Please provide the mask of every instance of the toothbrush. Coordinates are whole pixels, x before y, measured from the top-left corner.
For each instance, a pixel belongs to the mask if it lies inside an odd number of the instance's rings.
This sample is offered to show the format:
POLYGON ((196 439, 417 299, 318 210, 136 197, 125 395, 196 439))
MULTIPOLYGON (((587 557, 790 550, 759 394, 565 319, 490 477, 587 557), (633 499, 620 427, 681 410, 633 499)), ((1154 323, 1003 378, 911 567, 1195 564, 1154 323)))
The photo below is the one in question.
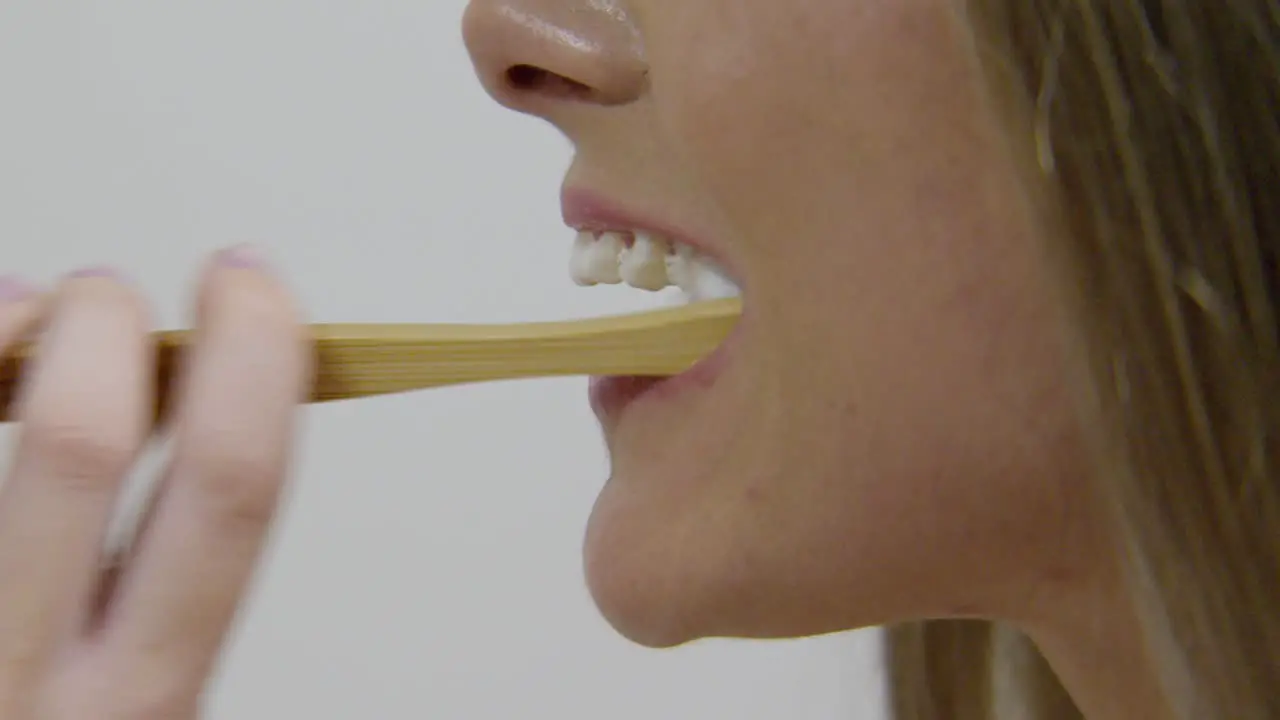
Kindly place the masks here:
MULTIPOLYGON (((308 326, 315 346, 315 380, 308 402, 314 403, 399 393, 449 385, 540 377, 587 375, 672 376, 689 368, 723 342, 741 315, 741 299, 732 298, 699 302, 668 309, 583 320, 511 324, 323 324, 308 326)), ((180 352, 190 342, 191 330, 157 332, 156 416, 163 419, 169 400, 170 381, 180 352)), ((0 359, 0 422, 7 422, 23 366, 34 348, 22 344, 0 359)))

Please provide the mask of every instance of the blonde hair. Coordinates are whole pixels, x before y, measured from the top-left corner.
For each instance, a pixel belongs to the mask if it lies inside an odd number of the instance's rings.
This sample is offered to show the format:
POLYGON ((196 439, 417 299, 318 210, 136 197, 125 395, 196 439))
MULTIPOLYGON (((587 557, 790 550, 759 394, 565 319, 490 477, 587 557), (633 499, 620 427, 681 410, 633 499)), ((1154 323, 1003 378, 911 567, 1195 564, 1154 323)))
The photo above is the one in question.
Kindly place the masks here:
MULTIPOLYGON (((1280 339, 1277 264, 1280 247, 1280 0, 969 0, 967 10, 981 43, 1002 58, 997 74, 1025 97, 1032 121, 1013 129, 1031 137, 1035 163, 1049 181, 1069 237, 1064 249, 1064 282, 1078 311, 1098 409, 1101 462, 1095 494, 1114 519, 1116 545, 1169 706, 1179 718, 1248 720, 1280 717, 1280 480, 1275 466, 1280 435, 1280 339)), ((895 709, 899 720, 988 720, 998 716, 997 680, 1010 676, 1025 704, 1015 717, 1054 720, 1082 717, 1037 651, 1009 629, 985 622, 941 620, 890 628, 889 656, 895 709)))

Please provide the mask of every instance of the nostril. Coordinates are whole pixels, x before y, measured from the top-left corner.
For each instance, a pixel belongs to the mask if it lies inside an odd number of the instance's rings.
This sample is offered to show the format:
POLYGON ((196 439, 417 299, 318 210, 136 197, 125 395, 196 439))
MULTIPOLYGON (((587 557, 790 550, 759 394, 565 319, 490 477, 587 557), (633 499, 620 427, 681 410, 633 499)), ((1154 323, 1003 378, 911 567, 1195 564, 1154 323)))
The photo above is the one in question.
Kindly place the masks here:
POLYGON ((535 66, 524 64, 518 64, 509 68, 506 73, 506 81, 510 88, 521 93, 533 93, 556 99, 587 99, 594 95, 593 89, 585 84, 535 66))

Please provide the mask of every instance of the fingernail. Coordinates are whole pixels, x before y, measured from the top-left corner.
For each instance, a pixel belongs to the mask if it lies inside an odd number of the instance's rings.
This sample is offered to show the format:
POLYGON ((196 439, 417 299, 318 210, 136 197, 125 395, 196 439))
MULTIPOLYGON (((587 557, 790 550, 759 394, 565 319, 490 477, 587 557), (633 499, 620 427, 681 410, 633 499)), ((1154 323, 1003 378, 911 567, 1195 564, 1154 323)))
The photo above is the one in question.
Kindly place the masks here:
POLYGON ((0 276, 0 302, 16 302, 27 298, 34 294, 35 289, 32 285, 17 277, 13 276, 0 276))
POLYGON ((243 243, 223 250, 219 253, 219 261, 226 266, 237 268, 260 268, 265 265, 264 258, 261 252, 257 248, 243 243))
POLYGON ((106 266, 90 266, 75 271, 69 274, 68 277, 74 279, 103 278, 108 278, 115 277, 119 274, 113 269, 106 266))

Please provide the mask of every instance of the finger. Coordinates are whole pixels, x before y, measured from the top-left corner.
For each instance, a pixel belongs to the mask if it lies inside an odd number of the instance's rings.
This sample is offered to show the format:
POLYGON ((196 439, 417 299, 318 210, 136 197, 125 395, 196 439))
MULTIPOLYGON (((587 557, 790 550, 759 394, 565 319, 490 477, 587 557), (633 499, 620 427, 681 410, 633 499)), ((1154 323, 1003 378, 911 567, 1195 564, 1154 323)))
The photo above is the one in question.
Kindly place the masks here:
POLYGON ((200 689, 218 654, 259 556, 282 489, 294 434, 296 409, 309 368, 309 355, 288 293, 264 271, 224 266, 212 270, 202 293, 196 342, 180 384, 174 427, 174 453, 151 524, 137 546, 133 566, 126 570, 106 628, 106 658, 134 668, 154 696, 146 701, 147 706, 180 705, 200 689))
POLYGON ((14 463, 0 497, 0 717, 8 717, 5 705, 26 689, 34 673, 43 672, 53 653, 75 631, 95 578, 99 545, 125 474, 146 439, 150 404, 151 352, 146 311, 134 293, 117 280, 100 275, 69 278, 56 295, 50 327, 38 344, 30 377, 24 382, 16 414, 20 423, 14 463))
POLYGON ((86 613, 83 630, 86 637, 97 635, 102 629, 116 594, 117 587, 124 572, 133 562, 138 539, 146 533, 152 524, 163 484, 163 480, 148 493, 142 510, 133 521, 132 527, 119 538, 109 538, 101 553, 99 561, 99 577, 86 613))

